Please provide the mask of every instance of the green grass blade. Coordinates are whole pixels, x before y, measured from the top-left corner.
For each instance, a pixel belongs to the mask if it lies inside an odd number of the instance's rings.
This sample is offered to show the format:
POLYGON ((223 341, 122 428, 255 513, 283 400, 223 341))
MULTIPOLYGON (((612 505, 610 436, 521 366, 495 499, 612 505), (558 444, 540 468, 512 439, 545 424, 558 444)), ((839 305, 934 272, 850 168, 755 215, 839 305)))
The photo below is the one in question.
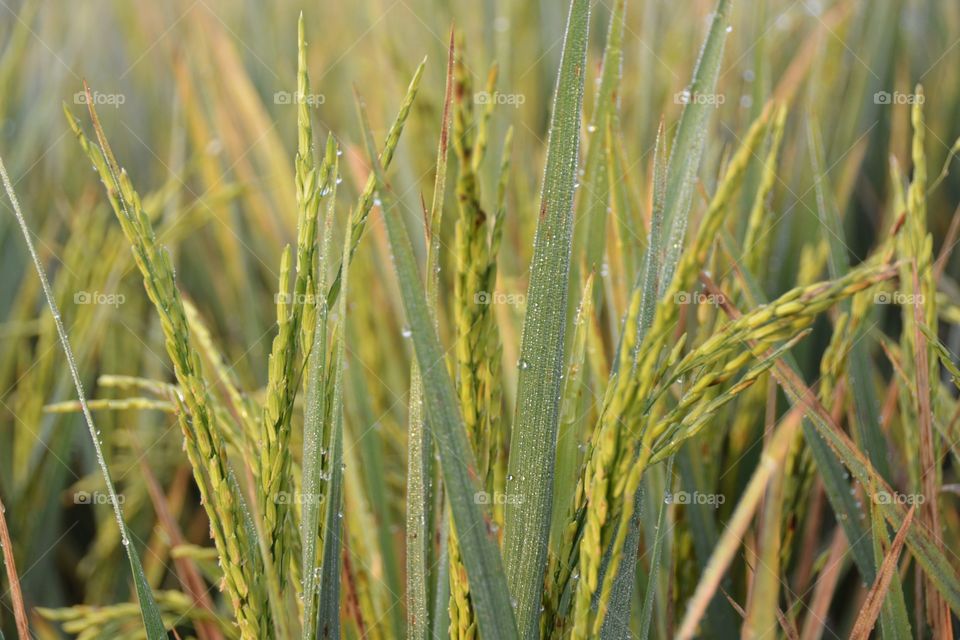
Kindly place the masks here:
MULTIPOLYGON (((324 446, 324 425, 329 424, 327 351, 328 343, 328 308, 325 303, 317 307, 312 346, 308 358, 303 433, 302 487, 301 522, 303 613, 302 637, 306 640, 316 636, 317 604, 316 597, 319 584, 317 566, 317 542, 320 514, 320 497, 322 493, 322 453, 324 446)), ((317 271, 317 291, 325 290, 325 279, 333 229, 333 218, 336 193, 336 179, 332 185, 325 218, 322 244, 317 271)), ((332 176, 338 174, 338 161, 334 152, 332 176)))
MULTIPOLYGON (((333 378, 329 397, 331 434, 330 438, 328 475, 329 481, 326 498, 321 572, 319 590, 318 629, 320 638, 340 639, 340 561, 342 548, 343 458, 343 370, 345 362, 345 353, 347 304, 347 290, 349 265, 347 261, 342 271, 342 288, 338 311, 338 325, 333 334, 334 352, 331 364, 333 378)), ((348 224, 344 239, 343 254, 345 261, 353 238, 348 224)))
POLYGON ((584 174, 579 195, 578 218, 588 225, 585 255, 587 268, 598 269, 603 259, 605 246, 609 192, 608 165, 606 161, 607 125, 617 110, 623 53, 622 48, 626 0, 617 0, 611 15, 601 74, 588 129, 587 147, 584 164, 584 174))
MULTIPOLYGON (((871 374, 865 343, 861 340, 854 340, 851 348, 850 363, 852 378, 851 383, 856 408, 858 437, 868 454, 874 467, 886 478, 890 478, 883 434, 879 430, 880 418, 873 391, 868 388, 871 374)), ((824 168, 824 153, 818 123, 811 117, 808 126, 808 138, 810 142, 815 184, 817 207, 822 233, 829 247, 828 268, 831 278, 836 279, 845 275, 849 270, 848 248, 844 238, 842 221, 829 189, 829 179, 824 168)), ((851 305, 849 299, 840 306, 849 313, 851 305)))
POLYGON ((377 158, 362 102, 359 107, 366 145, 376 180, 376 189, 384 215, 395 268, 425 390, 424 399, 427 421, 437 442, 444 481, 464 563, 466 568, 481 633, 484 637, 509 639, 518 637, 507 584, 489 516, 476 504, 477 478, 476 464, 468 441, 451 379, 445 367, 445 361, 426 301, 424 286, 418 272, 410 240, 403 222, 393 211, 393 196, 385 181, 382 166, 377 158))
POLYGON ((435 521, 440 523, 439 526, 441 530, 435 565, 437 567, 435 589, 433 596, 433 614, 430 620, 431 626, 431 637, 435 640, 447 640, 450 621, 449 614, 449 606, 450 590, 448 545, 449 529, 449 519, 445 508, 435 509, 438 513, 435 521))
POLYGON ((664 197, 664 221, 662 246, 668 254, 663 264, 662 282, 670 283, 683 245, 693 195, 695 179, 706 138, 709 116, 716 109, 711 100, 698 100, 696 96, 708 96, 715 91, 725 44, 731 4, 731 0, 718 0, 709 31, 687 91, 690 98, 683 111, 671 151, 664 197))
POLYGON ((537 633, 551 517, 555 452, 566 326, 566 305, 571 256, 573 199, 577 175, 579 138, 590 9, 588 0, 572 0, 556 88, 539 216, 520 354, 516 417, 513 430, 506 488, 505 531, 504 547, 511 593, 515 599, 519 628, 523 637, 534 637, 537 633))
MULTIPOLYGON (((880 409, 877 404, 876 391, 871 383, 873 371, 867 350, 867 343, 862 333, 852 338, 849 356, 849 382, 852 392, 857 420, 855 428, 859 440, 872 464, 884 478, 890 478, 885 439, 880 429, 880 409)), ((831 278, 840 278, 849 271, 848 253, 841 218, 829 188, 829 178, 824 168, 824 152, 818 122, 812 116, 808 121, 808 136, 813 164, 817 207, 822 233, 829 248, 828 267, 831 278)), ((911 636, 902 586, 899 574, 894 572, 880 613, 881 627, 884 637, 907 638, 911 636)), ((883 561, 879 551, 889 542, 887 532, 881 527, 873 526, 870 532, 875 555, 874 564, 875 569, 883 561)), ((846 299, 840 307, 849 314, 852 308, 852 302, 846 299)))
MULTIPOLYGON (((651 495, 650 499, 651 505, 658 504, 654 542, 650 558, 650 570, 647 577, 647 588, 644 598, 640 621, 640 640, 644 640, 648 637, 653 613, 654 598, 657 588, 657 580, 662 552, 663 541, 667 536, 665 529, 666 514, 668 509, 666 499, 661 500, 659 495, 651 495)), ((674 457, 672 456, 667 459, 665 476, 668 490, 672 477, 672 469, 674 457)), ((615 609, 611 605, 610 615, 615 614, 615 609)))
POLYGON ((88 428, 102 477, 105 484, 121 535, 122 544, 129 561, 145 631, 149 640, 164 640, 167 636, 161 616, 123 516, 121 501, 114 486, 100 442, 97 429, 93 420, 73 353, 53 292, 33 242, 23 213, 2 159, 0 157, 0 176, 30 254, 48 304, 78 397, 84 419, 88 428))
MULTIPOLYGON (((658 286, 658 275, 660 268, 660 248, 663 208, 663 199, 666 176, 666 160, 663 151, 663 127, 662 122, 659 127, 654 150, 653 168, 654 184, 653 205, 647 250, 632 293, 634 299, 639 300, 640 308, 637 314, 635 328, 625 317, 624 326, 618 346, 618 356, 614 361, 614 372, 636 363, 636 348, 629 348, 627 353, 622 352, 626 331, 635 331, 635 338, 627 339, 627 344, 640 345, 653 320, 656 305, 660 298, 662 283, 658 286)), ((625 544, 626 550, 617 570, 616 586, 612 594, 607 617, 602 632, 605 637, 617 637, 619 626, 616 622, 629 616, 636 579, 636 556, 641 532, 642 496, 639 490, 634 499, 634 512, 625 544)), ((655 589, 654 584, 647 589, 655 589)))
MULTIPOLYGON (((431 623, 429 594, 430 554, 433 532, 430 483, 432 474, 433 444, 423 411, 423 386, 419 368, 415 360, 411 365, 408 434, 408 447, 406 511, 406 556, 407 636, 413 640, 426 640, 429 636, 431 623)), ((439 266, 440 236, 446 180, 450 121, 450 108, 453 90, 454 34, 452 29, 448 51, 445 94, 437 156, 437 165, 432 204, 427 226, 426 295, 428 308, 437 327, 437 296, 439 288, 439 266)))
POLYGON ((580 459, 579 448, 582 437, 582 424, 585 401, 585 362, 588 331, 592 320, 594 291, 594 275, 590 274, 584 285, 576 318, 566 378, 564 384, 561 413, 557 443, 556 476, 551 531, 555 554, 560 552, 559 544, 568 516, 566 509, 573 501, 575 492, 580 459))

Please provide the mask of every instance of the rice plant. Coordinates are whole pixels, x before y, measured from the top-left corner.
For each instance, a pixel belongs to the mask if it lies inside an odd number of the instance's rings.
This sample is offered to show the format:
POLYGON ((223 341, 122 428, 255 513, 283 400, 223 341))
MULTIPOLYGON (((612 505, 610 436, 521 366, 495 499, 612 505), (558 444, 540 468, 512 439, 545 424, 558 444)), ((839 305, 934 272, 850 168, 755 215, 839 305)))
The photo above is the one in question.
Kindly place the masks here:
POLYGON ((0 284, 0 443, 0 638, 415 638, 951 638, 959 611, 960 296, 953 253, 960 231, 956 62, 960 7, 948 3, 693 0, 687 3, 570 0, 568 4, 364 2, 342 7, 204 2, 55 9, 30 0, 4 8, 12 18, 0 28, 0 176, 6 194, 0 284))

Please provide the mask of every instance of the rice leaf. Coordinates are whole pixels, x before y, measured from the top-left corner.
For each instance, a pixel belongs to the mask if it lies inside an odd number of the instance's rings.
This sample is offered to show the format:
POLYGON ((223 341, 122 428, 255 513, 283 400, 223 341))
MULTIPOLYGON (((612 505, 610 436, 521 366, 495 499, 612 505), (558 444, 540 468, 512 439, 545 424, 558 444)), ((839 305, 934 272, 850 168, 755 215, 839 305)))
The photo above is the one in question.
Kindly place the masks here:
MULTIPOLYGON (((301 563, 304 612, 303 616, 302 637, 306 640, 315 637, 317 620, 317 596, 320 575, 317 564, 317 542, 321 509, 320 505, 322 493, 322 463, 324 444, 325 424, 336 428, 328 401, 329 380, 328 359, 328 306, 322 303, 317 309, 314 329, 312 331, 313 340, 308 359, 303 434, 301 533, 302 556, 301 563)), ((325 279, 333 232, 333 217, 336 192, 335 180, 332 186, 324 221, 324 228, 317 272, 317 291, 325 290, 325 279)), ((334 154, 333 165, 333 175, 337 175, 338 163, 334 154)))
POLYGON ((506 490, 504 549, 511 594, 516 602, 518 627, 524 638, 536 637, 541 605, 552 505, 557 424, 559 416, 572 239, 573 199, 577 178, 578 152, 590 9, 588 0, 572 0, 555 93, 543 185, 520 352, 516 415, 512 435, 506 490))
MULTIPOLYGON (((857 618, 850 635, 851 640, 867 640, 873 628, 880 613, 893 577, 898 574, 898 563, 901 551, 906 540, 906 535, 911 524, 916 506, 911 506, 904 520, 879 568, 877 577, 870 590, 857 618)), ((882 519, 879 524, 886 526, 882 519)))
MULTIPOLYGON (((867 350, 867 342, 860 336, 854 336, 851 340, 849 359, 849 383, 851 387, 857 419, 855 427, 859 442, 864 448, 872 464, 884 478, 890 479, 885 439, 880 429, 880 412, 871 380, 873 372, 867 350)), ((835 279, 846 275, 849 270, 848 252, 841 219, 829 188, 829 179, 824 168, 824 153, 818 122, 812 116, 808 121, 808 138, 810 143, 814 174, 817 209, 823 235, 829 248, 828 265, 830 276, 835 279)), ((884 637, 911 638, 905 601, 899 574, 893 580, 882 606, 881 623, 884 637)), ((881 527, 871 527, 871 534, 874 547, 879 547, 881 541, 887 542, 887 534, 881 527)), ((852 303, 847 299, 840 305, 843 311, 851 313, 852 303)))
MULTIPOLYGON (((332 436, 329 451, 329 485, 326 492, 325 521, 323 531, 322 561, 319 588, 318 627, 318 638, 340 638, 340 560, 342 548, 343 454, 342 400, 345 333, 343 329, 346 315, 346 289, 349 266, 342 271, 342 286, 338 323, 333 336, 336 351, 331 365, 334 375, 330 400, 332 404, 330 414, 332 436)), ((347 251, 350 240, 349 233, 343 247, 347 251)))
POLYGON ((611 13, 599 82, 597 86, 588 132, 583 176, 579 192, 578 219, 583 220, 588 226, 585 251, 585 263, 588 268, 598 269, 603 258, 605 246, 609 193, 608 164, 605 160, 608 139, 606 135, 607 123, 612 120, 618 110, 619 92, 623 54, 622 50, 626 0, 617 0, 611 13))
POLYGON ((124 518, 120 499, 114 486, 87 400, 73 351, 48 279, 35 247, 28 227, 2 158, 0 158, 0 175, 41 284, 67 363, 94 449, 97 461, 121 535, 121 540, 130 565, 146 636, 150 640, 164 640, 167 636, 161 616, 124 518))
MULTIPOLYGON (((649 570, 646 583, 647 587, 644 597, 639 626, 640 630, 639 636, 640 640, 647 640, 653 615, 653 607, 657 586, 658 573, 660 569, 663 542, 668 533, 665 529, 666 515, 669 507, 666 500, 658 500, 651 502, 658 505, 657 512, 653 547, 650 555, 649 570)), ((674 457, 670 456, 667 460, 665 475, 668 489, 672 478, 672 470, 674 457)), ((616 615, 622 608, 615 608, 612 603, 608 616, 616 615)), ((660 496, 651 494, 651 498, 660 496)))
MULTIPOLYGON (((407 636, 413 640, 425 640, 429 637, 431 624, 429 595, 430 555, 433 532, 430 483, 432 474, 433 444, 423 411, 423 385, 419 368, 414 358, 411 367, 408 431, 407 493, 406 498, 406 556, 407 636)), ((437 300, 439 268, 440 230, 446 181, 451 100, 453 87, 454 33, 451 29, 447 60, 446 81, 437 156, 437 166, 431 210, 425 221, 427 238, 426 287, 427 306, 437 328, 437 300)))
POLYGON ((424 386, 424 404, 428 424, 437 442, 443 476, 453 520, 457 530, 461 554, 467 573, 481 634, 486 637, 510 639, 517 637, 517 629, 506 581, 489 516, 476 503, 477 471, 458 406, 452 381, 445 367, 445 361, 426 301, 424 286, 417 269, 410 240, 403 222, 393 211, 393 196, 385 180, 382 167, 376 153, 362 101, 358 99, 360 115, 366 146, 376 181, 375 188, 388 232, 396 272, 424 386))
MULTIPOLYGON (((331 359, 332 380, 327 401, 330 405, 329 417, 330 425, 329 463, 327 473, 328 485, 325 497, 325 522, 323 532, 322 562, 320 572, 318 622, 319 637, 337 639, 341 637, 340 626, 340 561, 342 549, 343 493, 343 371, 345 364, 345 352, 349 263, 345 262, 342 270, 342 288, 337 311, 337 325, 334 329, 332 337, 334 349, 331 359)), ((347 225, 343 245, 343 256, 346 261, 352 242, 351 227, 347 225)), ((327 225, 331 226, 333 203, 333 198, 327 216, 327 225)), ((327 357, 321 351, 317 357, 327 357)), ((318 325, 317 334, 322 331, 318 325)), ((310 501, 314 496, 306 496, 310 501)))
POLYGON ((683 95, 688 96, 673 143, 669 159, 664 197, 663 237, 661 245, 667 254, 662 266, 662 282, 670 282, 683 246, 693 194, 695 178, 705 144, 709 115, 716 110, 711 100, 699 97, 708 97, 715 92, 728 28, 731 0, 718 0, 713 15, 710 28, 702 49, 690 84, 683 95))

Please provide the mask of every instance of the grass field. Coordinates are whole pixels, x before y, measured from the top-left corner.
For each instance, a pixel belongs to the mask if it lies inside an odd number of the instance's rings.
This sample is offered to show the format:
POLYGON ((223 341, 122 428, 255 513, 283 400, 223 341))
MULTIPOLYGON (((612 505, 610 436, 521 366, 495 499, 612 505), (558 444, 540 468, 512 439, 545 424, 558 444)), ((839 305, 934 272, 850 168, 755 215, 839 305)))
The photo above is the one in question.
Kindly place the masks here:
POLYGON ((572 0, 560 2, 361 0, 350 3, 76 0, 0 0, 0 531, 0 639, 525 638, 951 639, 960 616, 960 278, 960 80, 960 5, 944 0, 572 0))

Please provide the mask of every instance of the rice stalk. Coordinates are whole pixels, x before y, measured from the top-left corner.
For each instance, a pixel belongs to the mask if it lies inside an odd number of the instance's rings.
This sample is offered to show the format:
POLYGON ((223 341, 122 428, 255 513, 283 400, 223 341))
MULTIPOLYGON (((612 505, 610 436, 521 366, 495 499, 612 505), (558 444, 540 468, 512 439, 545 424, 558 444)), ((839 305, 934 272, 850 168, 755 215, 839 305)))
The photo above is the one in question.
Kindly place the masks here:
POLYGON ((243 499, 228 461, 223 439, 214 421, 198 355, 191 345, 189 328, 169 257, 158 244, 153 229, 127 174, 120 169, 110 149, 97 119, 92 98, 88 102, 100 146, 94 147, 83 133, 77 120, 65 109, 65 115, 82 148, 93 163, 106 187, 110 202, 131 247, 147 293, 159 313, 168 354, 174 366, 180 390, 178 402, 184 406, 178 413, 188 456, 209 517, 212 536, 224 565, 224 580, 243 638, 265 637, 272 629, 259 572, 260 563, 255 534, 248 525, 243 499))

